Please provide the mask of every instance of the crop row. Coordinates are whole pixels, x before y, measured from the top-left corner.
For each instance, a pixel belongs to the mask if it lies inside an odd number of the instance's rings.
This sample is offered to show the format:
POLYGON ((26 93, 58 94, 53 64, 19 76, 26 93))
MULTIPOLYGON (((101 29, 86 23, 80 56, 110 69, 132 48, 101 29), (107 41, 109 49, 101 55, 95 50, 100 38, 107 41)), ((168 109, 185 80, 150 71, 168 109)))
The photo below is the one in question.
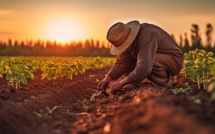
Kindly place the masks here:
POLYGON ((93 69, 94 70, 110 66, 115 62, 115 59, 113 58, 90 57, 85 58, 81 57, 74 58, 50 57, 15 57, 17 58, 11 57, 0 57, 0 77, 3 77, 3 74, 6 74, 6 78, 9 82, 9 85, 14 86, 18 89, 20 88, 20 83, 28 84, 27 83, 27 78, 35 79, 34 78, 33 72, 37 70, 38 69, 42 70, 42 79, 46 78, 50 80, 55 79, 61 77, 65 77, 71 79, 72 79, 72 76, 82 73, 89 69, 93 69))
MULTIPOLYGON (((14 86, 18 89, 21 83, 27 84, 27 78, 35 79, 34 78, 33 72, 39 69, 42 70, 42 79, 48 78, 49 80, 54 79, 61 77, 65 77, 71 79, 75 75, 82 73, 89 69, 93 69, 94 70, 106 67, 106 66, 110 66, 115 62, 115 58, 88 57, 84 58, 84 57, 71 58, 65 57, 64 58, 60 57, 11 57, 0 57, 0 78, 6 73, 6 78, 9 82, 9 85, 14 86)), ((213 57, 213 52, 207 52, 203 50, 195 49, 197 50, 190 51, 184 55, 185 61, 184 66, 182 72, 185 74, 186 78, 190 78, 197 83, 199 90, 200 88, 207 89, 212 93, 213 98, 215 98, 215 83, 213 81, 215 74, 215 61, 213 57)))

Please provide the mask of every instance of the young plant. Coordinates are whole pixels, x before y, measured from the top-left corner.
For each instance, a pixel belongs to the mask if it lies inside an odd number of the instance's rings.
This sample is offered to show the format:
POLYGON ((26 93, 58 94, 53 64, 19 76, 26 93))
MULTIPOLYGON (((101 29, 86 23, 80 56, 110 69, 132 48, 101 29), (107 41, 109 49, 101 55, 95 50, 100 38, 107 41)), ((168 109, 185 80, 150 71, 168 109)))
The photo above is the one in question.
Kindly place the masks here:
POLYGON ((95 70, 101 68, 105 67, 104 66, 103 61, 100 57, 95 57, 97 58, 92 59, 92 61, 90 65, 91 69, 95 70))
POLYGON ((34 72, 35 68, 31 66, 31 64, 23 62, 22 60, 16 59, 15 61, 15 58, 11 58, 9 59, 4 60, 6 61, 1 61, 0 65, 0 77, 2 77, 4 73, 5 75, 6 73, 6 79, 9 80, 9 85, 13 86, 14 88, 14 85, 16 89, 18 89, 20 88, 20 84, 21 82, 25 84, 27 84, 27 78, 30 77, 32 79, 34 79, 33 70, 34 72))
POLYGON ((195 98, 194 103, 199 104, 203 103, 202 102, 200 99, 196 99, 195 98))
POLYGON ((27 84, 27 78, 31 77, 29 78, 34 79, 33 71, 28 67, 30 66, 24 65, 13 65, 10 69, 5 72, 7 72, 6 79, 9 80, 9 85, 13 86, 15 85, 16 90, 20 88, 20 83, 22 82, 23 84, 27 84))
POLYGON ((43 72, 41 76, 42 76, 42 79, 47 78, 50 80, 52 79, 56 79, 57 78, 57 74, 56 76, 58 70, 57 66, 53 63, 45 63, 43 67, 41 68, 42 72, 43 72))
POLYGON ((214 62, 214 59, 212 58, 213 54, 212 52, 207 52, 203 50, 195 49, 197 50, 189 51, 189 53, 185 53, 185 62, 183 71, 185 72, 187 78, 192 78, 193 81, 197 82, 198 87, 200 90, 200 83, 203 83, 203 89, 206 89, 207 85, 210 81, 211 75, 211 66, 214 62))
POLYGON ((180 93, 178 92, 184 93, 189 90, 192 91, 191 89, 192 89, 187 82, 186 84, 185 82, 185 86, 188 88, 177 88, 173 89, 173 93, 175 94, 180 93))
POLYGON ((84 109, 86 110, 88 107, 89 102, 88 102, 86 98, 80 101, 79 99, 78 102, 82 104, 84 109))
POLYGON ((38 112, 36 112, 32 113, 38 117, 38 118, 42 118, 42 114, 38 112))
MULTIPOLYGON (((211 93, 212 100, 213 99, 215 99, 215 80, 211 81, 211 82, 208 87, 207 90, 210 94, 211 93)), ((213 65, 212 66, 212 73, 214 77, 215 75, 215 64, 213 65)))
POLYGON ((53 109, 52 111, 49 107, 46 107, 46 111, 44 111, 41 109, 40 108, 39 112, 33 112, 33 114, 40 118, 44 117, 48 117, 47 116, 52 114, 53 113, 53 109))
POLYGON ((3 74, 5 73, 5 69, 4 62, 2 60, 0 63, 0 78, 3 78, 3 74))

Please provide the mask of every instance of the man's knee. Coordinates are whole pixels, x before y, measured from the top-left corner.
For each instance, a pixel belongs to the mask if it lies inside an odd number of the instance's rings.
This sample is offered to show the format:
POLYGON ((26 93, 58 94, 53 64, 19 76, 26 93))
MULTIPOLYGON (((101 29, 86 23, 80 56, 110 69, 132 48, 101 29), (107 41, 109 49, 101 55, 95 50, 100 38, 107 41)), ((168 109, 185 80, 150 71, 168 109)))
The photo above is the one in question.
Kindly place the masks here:
POLYGON ((164 66, 157 62, 155 62, 153 66, 152 72, 151 73, 148 77, 148 79, 152 81, 158 85, 166 87, 168 87, 172 85, 172 83, 170 79, 170 73, 166 70, 164 66))
POLYGON ((162 75, 159 73, 153 74, 153 73, 149 75, 148 79, 160 86, 169 87, 173 86, 172 85, 172 82, 169 76, 167 75, 162 75))

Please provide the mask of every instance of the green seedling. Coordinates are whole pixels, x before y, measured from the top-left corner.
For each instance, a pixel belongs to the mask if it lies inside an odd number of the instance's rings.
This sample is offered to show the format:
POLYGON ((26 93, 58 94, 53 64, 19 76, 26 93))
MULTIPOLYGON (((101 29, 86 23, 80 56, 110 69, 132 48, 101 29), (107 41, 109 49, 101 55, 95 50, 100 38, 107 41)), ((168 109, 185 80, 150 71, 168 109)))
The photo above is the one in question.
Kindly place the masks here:
POLYGON ((173 90, 174 95, 175 94, 180 93, 178 92, 184 93, 188 90, 191 90, 188 88, 177 88, 173 90))
POLYGON ((173 93, 175 94, 180 93, 178 92, 184 93, 189 90, 190 91, 192 91, 192 89, 186 81, 185 86, 188 88, 177 88, 173 89, 173 93))
POLYGON ((41 109, 39 109, 39 112, 34 112, 35 115, 40 118, 45 117, 46 117, 51 114, 53 113, 53 109, 52 111, 49 107, 46 107, 46 111, 44 111, 41 109))
POLYGON ((46 107, 46 111, 47 109, 48 114, 52 114, 53 113, 53 109, 52 111, 49 107, 46 107))
POLYGON ((192 88, 189 86, 189 83, 185 82, 185 86, 188 87, 192 88))
POLYGON ((200 99, 196 99, 195 98, 194 103, 199 104, 201 104, 202 103, 200 99))
POLYGON ((37 112, 34 112, 34 113, 38 118, 42 118, 42 114, 37 112))
POLYGON ((83 108, 86 110, 88 107, 89 102, 88 102, 86 98, 80 101, 79 99, 78 102, 82 104, 83 108))

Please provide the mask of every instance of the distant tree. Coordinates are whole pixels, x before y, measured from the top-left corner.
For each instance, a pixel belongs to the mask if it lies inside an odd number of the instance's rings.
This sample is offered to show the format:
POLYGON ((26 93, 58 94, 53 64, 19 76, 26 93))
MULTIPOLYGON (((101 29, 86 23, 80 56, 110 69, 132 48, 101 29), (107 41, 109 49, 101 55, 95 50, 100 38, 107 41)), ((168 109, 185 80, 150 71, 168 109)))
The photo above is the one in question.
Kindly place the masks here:
POLYGON ((3 42, 2 45, 3 49, 4 49, 8 48, 6 42, 3 42))
POLYGON ((44 56, 48 56, 45 54, 44 53, 44 46, 41 45, 41 41, 39 38, 38 40, 34 42, 33 50, 32 54, 35 56, 42 56, 40 55, 44 56))
POLYGON ((83 47, 83 43, 80 41, 76 43, 76 47, 79 49, 82 49, 83 47))
POLYGON ((33 47, 33 41, 31 39, 28 43, 29 48, 30 47, 33 47))
POLYGON ((84 45, 84 47, 89 48, 90 46, 90 41, 87 39, 86 38, 84 45))
POLYGON ((90 44, 92 48, 95 47, 94 40, 95 39, 91 39, 91 43, 90 44))
POLYGON ((0 41, 0 50, 4 49, 3 48, 2 41, 0 41))
POLYGON ((108 41, 107 46, 108 49, 109 47, 110 49, 111 45, 108 41))
POLYGON ((56 48, 57 44, 57 42, 58 41, 54 40, 53 45, 54 48, 56 48))
POLYGON ((97 40, 96 43, 96 47, 99 48, 100 46, 99 40, 97 40))
POLYGON ((3 42, 3 46, 7 46, 6 42, 3 42))
POLYGON ((175 37, 174 34, 171 34, 171 36, 175 41, 175 37))
POLYGON ((91 54, 92 53, 96 51, 96 46, 94 40, 95 39, 91 39, 90 47, 91 45, 90 50, 91 54))
POLYGON ((29 42, 26 38, 25 45, 28 46, 29 44, 29 42))
POLYGON ((45 46, 45 41, 43 40, 42 39, 41 44, 44 48, 45 46))
POLYGON ((182 50, 183 44, 183 39, 181 34, 180 33, 179 40, 179 45, 181 48, 182 50))
POLYGON ((67 41, 64 45, 65 48, 68 48, 69 45, 67 41))
MULTIPOLYGON (((74 51, 75 51, 76 48, 75 47, 76 42, 75 41, 71 41, 69 44, 68 49, 69 52, 74 51)), ((71 53, 68 54, 71 55, 71 53)))
POLYGON ((16 40, 15 39, 14 46, 18 46, 18 41, 16 40))
POLYGON ((46 43, 45 47, 48 49, 51 49, 52 45, 51 47, 51 41, 47 40, 46 43))
POLYGON ((20 43, 21 48, 25 48, 25 46, 24 41, 21 41, 21 45, 20 43))
POLYGON ((201 43, 201 39, 199 31, 199 26, 196 24, 192 24, 191 33, 192 45, 192 49, 197 49, 195 48, 202 49, 203 48, 201 43))
POLYGON ((92 56, 98 56, 100 52, 100 44, 99 40, 96 40, 96 43, 94 47, 91 47, 92 56))
POLYGON ((205 31, 206 37, 206 41, 207 39, 206 45, 206 49, 205 47, 206 51, 210 51, 212 48, 212 38, 213 26, 212 25, 208 23, 206 26, 206 33, 205 31))
POLYGON ((105 43, 103 41, 102 44, 101 48, 105 48, 105 43))
POLYGON ((189 41, 187 37, 187 33, 183 34, 185 35, 184 44, 184 46, 182 50, 184 53, 189 51, 190 47, 189 46, 189 41))
POLYGON ((3 50, 7 48, 7 47, 1 40, 0 42, 0 50, 3 50))
POLYGON ((98 39, 96 42, 96 50, 99 54, 100 50, 100 41, 98 39))
POLYGON ((8 41, 8 46, 12 46, 12 40, 10 38, 8 41))
POLYGON ((102 40, 101 47, 101 49, 104 45, 105 47, 105 42, 103 41, 102 40))
MULTIPOLYGON (((82 56, 87 54, 83 51, 83 44, 80 40, 79 42, 77 42, 75 47, 75 51, 71 51, 74 53, 71 55, 75 56, 73 55, 78 56, 82 56)), ((89 51, 88 52, 89 54, 89 51)))
POLYGON ((32 40, 25 40, 25 42, 21 40, 20 43, 16 40, 14 41, 14 45, 9 46, 8 44, 12 44, 12 41, 10 40, 9 39, 7 43, 0 41, 0 55, 17 56, 21 55, 26 56, 111 56, 109 52, 109 50, 110 44, 108 44, 108 48, 103 41, 101 46, 99 40, 96 40, 94 43, 94 39, 90 39, 92 40, 88 40, 83 43, 82 41, 77 42, 73 41, 68 44, 69 43, 62 44, 56 41, 53 42, 48 40, 46 40, 45 44, 43 40, 38 40, 33 42, 32 40), (82 46, 86 46, 89 48, 84 47, 82 46))

